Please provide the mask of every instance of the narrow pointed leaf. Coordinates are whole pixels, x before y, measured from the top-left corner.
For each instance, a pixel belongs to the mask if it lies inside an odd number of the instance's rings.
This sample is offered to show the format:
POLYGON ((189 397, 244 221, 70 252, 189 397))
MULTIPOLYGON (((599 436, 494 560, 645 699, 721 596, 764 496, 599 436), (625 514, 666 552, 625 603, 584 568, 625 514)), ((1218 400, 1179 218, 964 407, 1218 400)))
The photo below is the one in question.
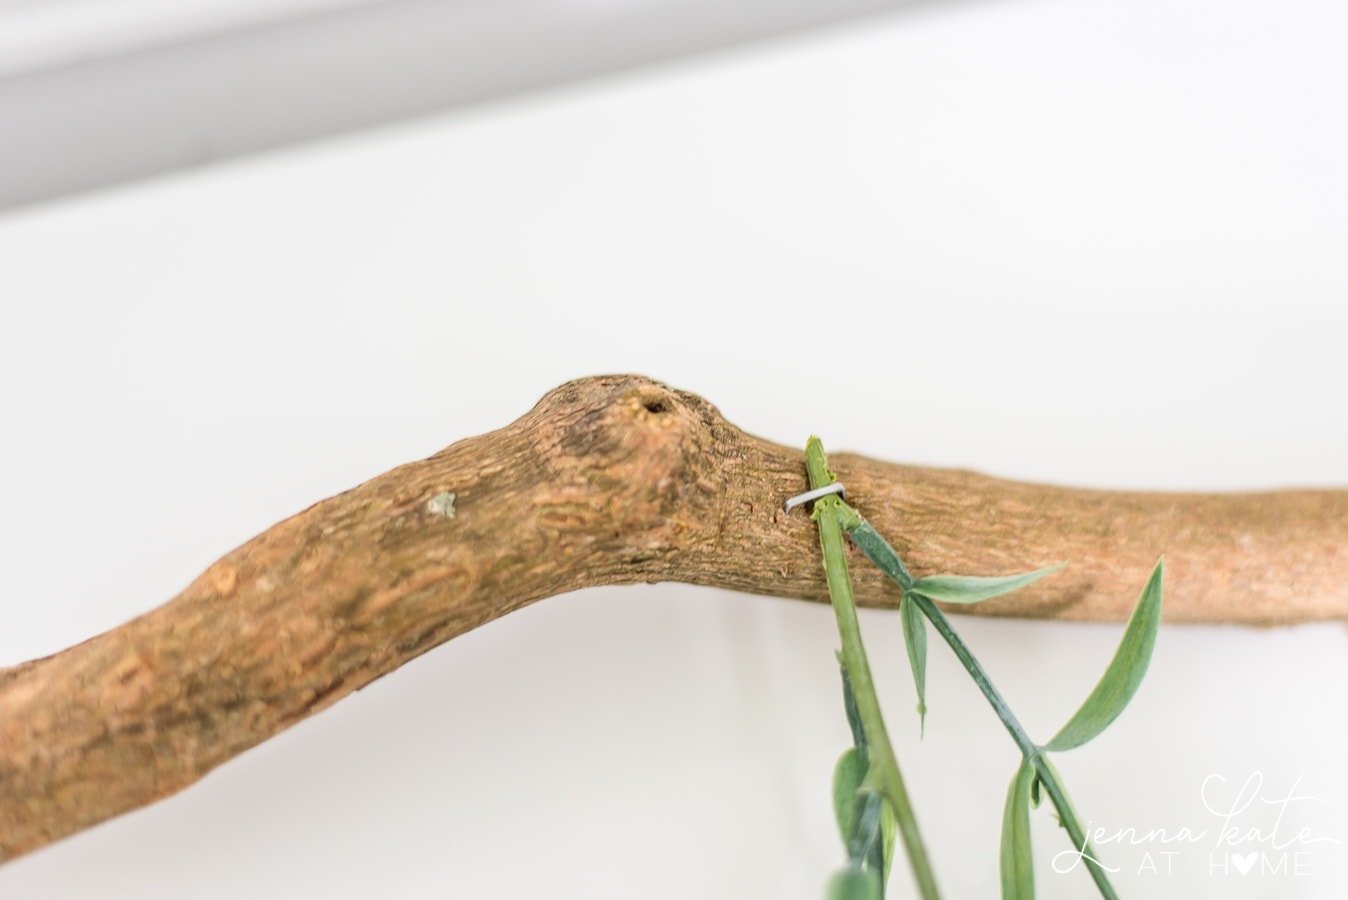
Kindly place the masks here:
POLYGON ((845 847, 850 845, 858 815, 859 790, 867 769, 867 765, 863 752, 854 747, 844 752, 835 766, 833 778, 833 803, 841 837, 845 847))
POLYGON ((1131 616, 1115 656, 1090 695, 1071 719, 1045 746, 1046 750, 1060 751, 1079 747, 1097 736, 1122 713, 1143 679, 1149 663, 1161 619, 1162 601, 1163 561, 1158 561, 1131 616))
POLYGON ((1060 564, 1017 575, 998 577, 961 576, 955 575, 937 575, 921 578, 913 583, 911 590, 937 601, 959 604, 972 604, 1006 594, 1026 586, 1042 577, 1060 570, 1064 567, 1060 564))
POLYGON ((829 882, 827 893, 828 900, 881 900, 883 892, 879 873, 871 869, 854 867, 838 871, 829 882))
POLYGON ((1030 788, 1035 776, 1033 766, 1023 761, 1008 788, 1003 820, 1000 857, 1002 900, 1034 900, 1034 880, 1029 816, 1030 802, 1030 788))
POLYGON ((926 621, 916 603, 906 596, 899 605, 904 639, 917 693, 918 701, 917 709, 920 717, 920 727, 924 733, 926 707, 925 702, 925 674, 927 651, 926 621))

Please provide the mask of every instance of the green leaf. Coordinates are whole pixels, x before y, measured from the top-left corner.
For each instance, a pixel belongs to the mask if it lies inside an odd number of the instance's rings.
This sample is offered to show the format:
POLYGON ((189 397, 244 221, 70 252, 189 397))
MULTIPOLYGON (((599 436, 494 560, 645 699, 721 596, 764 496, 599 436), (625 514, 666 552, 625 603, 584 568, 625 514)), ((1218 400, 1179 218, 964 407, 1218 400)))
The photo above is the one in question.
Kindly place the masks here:
POLYGON ((1029 818, 1030 788, 1035 776, 1035 771, 1028 761, 1023 761, 1009 786, 1005 805, 1000 854, 1000 869, 1003 900, 1034 900, 1034 879, 1029 818))
POLYGON ((925 702, 925 674, 927 651, 926 621, 917 605, 911 598, 905 596, 900 602, 900 612, 904 639, 918 697, 917 711, 920 717, 920 727, 924 733, 926 707, 925 702))
POLYGON ((1021 574, 1001 577, 989 577, 946 575, 937 575, 921 578, 913 583, 911 590, 936 601, 959 604, 969 604, 976 603, 1020 589, 1039 579, 1062 569, 1064 565, 1060 564, 1021 574))
POLYGON ((845 847, 850 845, 858 817, 858 793, 867 769, 867 763, 863 752, 854 746, 844 752, 835 765, 833 777, 833 803, 841 836, 845 847))
POLYGON ((877 567, 906 591, 912 586, 913 582, 911 575, 895 550, 869 523, 849 507, 842 523, 849 537, 877 567))
POLYGON ((867 748, 867 742, 850 677, 847 672, 845 666, 840 666, 843 687, 845 711, 854 740, 854 744, 864 752, 867 748))
POLYGON ((882 900, 883 890, 878 871, 852 867, 838 872, 830 879, 827 891, 827 900, 882 900))
POLYGON ((1046 750, 1061 751, 1079 747, 1097 736, 1122 713, 1142 681, 1149 663, 1161 619, 1162 603, 1163 560, 1158 560, 1133 612, 1116 653, 1102 677, 1081 707, 1056 736, 1045 745, 1046 750))
POLYGON ((898 838, 897 817, 892 805, 886 799, 883 804, 881 821, 882 871, 882 886, 886 885, 890 874, 898 838))
POLYGON ((856 864, 869 863, 878 870, 887 870, 888 859, 892 857, 892 837, 887 847, 885 839, 886 812, 892 823, 893 813, 881 793, 861 790, 867 770, 866 753, 860 749, 853 747, 844 752, 835 766, 833 781, 833 802, 839 830, 850 860, 856 864))
POLYGON ((882 810, 887 805, 879 792, 867 791, 860 796, 856 819, 847 846, 849 857, 856 864, 867 862, 879 872, 883 867, 883 843, 881 837, 882 810))

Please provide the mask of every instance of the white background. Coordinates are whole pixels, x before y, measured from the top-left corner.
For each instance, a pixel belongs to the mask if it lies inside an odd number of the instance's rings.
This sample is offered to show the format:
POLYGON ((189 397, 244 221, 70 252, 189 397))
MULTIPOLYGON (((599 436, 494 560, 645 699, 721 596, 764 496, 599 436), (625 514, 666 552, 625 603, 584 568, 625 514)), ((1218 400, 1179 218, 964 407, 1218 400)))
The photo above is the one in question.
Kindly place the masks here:
MULTIPOLYGON (((745 429, 792 444, 817 431, 833 449, 1087 486, 1228 489, 1347 483, 1348 192, 1346 15, 1332 4, 1011 2, 953 5, 805 36, 9 215, 0 221, 0 581, 4 586, 0 665, 56 651, 166 600, 220 554, 305 504, 520 415, 551 385, 582 374, 637 370, 704 394, 745 429)), ((826 607, 669 585, 588 591, 546 601, 456 640, 223 767, 183 794, 0 868, 1 897, 816 898, 842 855, 827 798, 831 765, 848 740, 837 689, 832 615, 826 607)), ((1348 846, 1311 845, 1306 876, 1208 873, 1216 820, 1198 800, 1204 777, 1263 775, 1268 799, 1301 785, 1281 831, 1348 840, 1348 659, 1342 622, 1288 629, 1168 627, 1135 705, 1100 741, 1058 759, 1083 816, 1104 827, 1209 829, 1198 846, 1104 848, 1125 897, 1339 898, 1348 875, 1348 846), (1179 849, 1171 874, 1137 874, 1144 850, 1179 849)), ((933 644, 926 739, 920 742, 896 616, 862 615, 887 711, 942 885, 950 898, 995 897, 998 823, 1016 752, 955 662, 933 644)), ((1050 735, 1082 699, 1112 652, 1119 627, 959 619, 958 624, 1034 735, 1050 735)), ((1050 872, 1063 838, 1045 812, 1034 815, 1041 897, 1089 897, 1086 875, 1050 872)), ((1235 820, 1268 829, 1271 806, 1235 820)), ((890 895, 912 893, 901 863, 890 895)))

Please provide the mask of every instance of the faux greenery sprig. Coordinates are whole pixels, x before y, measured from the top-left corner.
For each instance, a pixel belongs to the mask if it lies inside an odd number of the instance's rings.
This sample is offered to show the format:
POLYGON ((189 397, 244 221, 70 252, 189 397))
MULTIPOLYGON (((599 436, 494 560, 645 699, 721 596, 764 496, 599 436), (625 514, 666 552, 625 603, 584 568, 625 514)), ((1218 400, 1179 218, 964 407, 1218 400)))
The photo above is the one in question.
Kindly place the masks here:
MULTIPOLYGON (((1009 593, 1061 568, 1056 566, 1018 575, 994 578, 942 575, 914 579, 892 546, 852 507, 835 494, 816 500, 812 515, 819 528, 827 581, 839 628, 845 706, 855 742, 834 768, 834 804, 850 863, 829 882, 829 900, 880 900, 883 896, 897 832, 902 839, 922 900, 940 897, 882 716, 860 634, 843 541, 844 534, 902 590, 900 611, 905 643, 917 691, 920 723, 925 721, 926 620, 937 629, 988 701, 1022 753, 1022 761, 1008 786, 999 859, 1003 900, 1031 900, 1035 896, 1028 812, 1046 794, 1103 898, 1118 898, 1084 831, 1060 777, 1046 753, 1074 749, 1097 737, 1124 709, 1145 676, 1161 618, 1163 563, 1158 561, 1131 616, 1118 650, 1095 688, 1067 724, 1048 743, 1037 745, 1027 734, 970 651, 933 601, 966 605, 1009 593)), ((812 490, 835 482, 820 441, 812 436, 806 447, 806 465, 812 490)))
MULTIPOLYGON (((885 819, 891 819, 901 837, 923 900, 937 900, 939 893, 883 719, 859 629, 843 537, 843 501, 834 494, 816 501, 812 515, 819 527, 826 577, 841 639, 840 661, 843 671, 845 702, 856 745, 844 754, 835 769, 834 788, 835 808, 849 854, 850 866, 836 875, 830 887, 830 896, 845 899, 882 896, 893 845, 886 849, 883 835, 885 819), (878 863, 875 847, 880 846, 878 863)), ((806 461, 812 488, 833 482, 820 445, 818 454, 807 453, 806 461)))

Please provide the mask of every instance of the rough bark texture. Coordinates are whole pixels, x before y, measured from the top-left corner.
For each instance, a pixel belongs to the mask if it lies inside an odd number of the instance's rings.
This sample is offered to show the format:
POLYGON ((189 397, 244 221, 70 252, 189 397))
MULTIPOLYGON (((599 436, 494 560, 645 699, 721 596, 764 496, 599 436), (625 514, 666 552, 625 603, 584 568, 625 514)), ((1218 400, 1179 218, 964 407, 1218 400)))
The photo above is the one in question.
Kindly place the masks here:
MULTIPOLYGON (((182 789, 218 765, 456 635, 547 596, 586 586, 672 580, 792 598, 827 600, 814 530, 805 513, 781 513, 782 500, 806 487, 802 452, 744 434, 700 398, 633 375, 583 379, 555 389, 524 417, 500 431, 456 443, 427 460, 405 465, 288 518, 222 558, 168 604, 66 651, 0 672, 0 861, 182 789), (453 511, 435 497, 453 492, 453 511)), ((940 571, 995 575, 1067 560, 1070 568, 1018 595, 978 607, 980 613, 1082 620, 1124 619, 1158 554, 1167 554, 1166 619, 1171 622, 1287 623, 1348 617, 1348 491, 1291 491, 1229 495, 1097 492, 1014 483, 966 472, 910 467, 834 453, 832 463, 854 504, 894 542, 917 575, 940 571)), ((899 595, 869 566, 856 564, 857 596, 867 606, 893 606, 899 595)))

